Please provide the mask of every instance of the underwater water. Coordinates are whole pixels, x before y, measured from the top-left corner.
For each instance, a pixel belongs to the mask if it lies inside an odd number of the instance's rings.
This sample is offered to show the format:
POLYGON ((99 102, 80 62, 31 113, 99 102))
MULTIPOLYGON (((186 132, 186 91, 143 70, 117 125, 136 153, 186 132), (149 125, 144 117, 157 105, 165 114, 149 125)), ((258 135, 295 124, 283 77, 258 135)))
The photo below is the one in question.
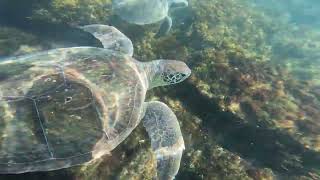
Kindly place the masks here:
MULTIPOLYGON (((10 119, 32 121, 28 117, 32 110, 27 108, 22 111, 9 111, 3 94, 9 90, 18 91, 22 84, 12 83, 29 77, 26 65, 21 62, 19 58, 59 48, 86 46, 103 48, 103 44, 97 37, 78 27, 93 24, 103 24, 115 27, 132 41, 134 51, 133 58, 142 62, 147 62, 157 59, 173 59, 183 61, 192 71, 191 77, 182 82, 174 85, 158 87, 148 90, 145 101, 160 101, 168 105, 177 117, 185 144, 179 171, 174 179, 207 180, 240 180, 244 179, 263 180, 320 180, 320 0, 188 0, 188 6, 181 6, 182 0, 161 17, 153 17, 151 13, 165 11, 162 6, 158 5, 161 1, 154 0, 156 6, 146 5, 141 8, 134 7, 133 13, 145 12, 139 24, 129 21, 135 14, 131 14, 125 19, 112 6, 112 0, 0 0, 0 166, 19 161, 19 157, 29 158, 32 153, 29 149, 37 149, 36 145, 19 146, 20 139, 28 139, 27 130, 12 130, 14 138, 10 141, 5 141, 8 136, 6 132, 10 119), (30 152, 30 156, 11 155, 8 147, 19 147, 22 152, 30 152), (141 25, 143 17, 156 21, 141 25), (166 32, 170 24, 166 16, 172 17, 172 28, 166 32), (17 63, 4 64, 10 58, 15 58, 17 63)), ((61 180, 152 179, 156 173, 156 158, 153 153, 148 133, 141 122, 128 137, 108 154, 88 164, 51 171, 31 172, 20 174, 1 173, 0 180, 61 180)), ((81 131, 68 125, 70 119, 59 111, 60 106, 56 105, 50 110, 60 112, 59 118, 47 120, 43 123, 51 124, 63 133, 54 134, 66 142, 66 152, 72 142, 80 149, 84 147, 68 139, 72 135, 85 139, 94 129, 88 121, 81 131)), ((50 91, 49 85, 41 84, 34 89, 22 89, 28 93, 50 91)), ((85 117, 89 120, 93 119, 92 111, 80 111, 77 115, 85 117)), ((94 80, 97 69, 89 69, 86 75, 94 80)), ((20 102, 26 107, 31 107, 35 99, 29 102, 20 102)), ((19 129, 28 129, 33 124, 26 124, 19 129)), ((125 77, 135 79, 123 70, 125 77)), ((32 86, 29 80, 22 85, 32 86)), ((44 73, 50 72, 40 68, 39 72, 44 73)), ((119 83, 119 92, 123 86, 119 83)), ((98 87, 103 85, 96 83, 98 87)), ((6 171, 0 168, 0 172, 6 171)))

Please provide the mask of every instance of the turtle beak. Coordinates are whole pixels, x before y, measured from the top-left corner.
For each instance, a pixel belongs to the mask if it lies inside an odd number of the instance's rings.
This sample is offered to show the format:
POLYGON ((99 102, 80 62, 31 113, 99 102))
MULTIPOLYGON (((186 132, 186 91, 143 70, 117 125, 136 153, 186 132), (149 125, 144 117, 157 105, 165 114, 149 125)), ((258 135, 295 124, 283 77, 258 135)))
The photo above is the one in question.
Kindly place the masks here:
POLYGON ((186 75, 188 78, 191 74, 191 70, 186 64, 186 75))

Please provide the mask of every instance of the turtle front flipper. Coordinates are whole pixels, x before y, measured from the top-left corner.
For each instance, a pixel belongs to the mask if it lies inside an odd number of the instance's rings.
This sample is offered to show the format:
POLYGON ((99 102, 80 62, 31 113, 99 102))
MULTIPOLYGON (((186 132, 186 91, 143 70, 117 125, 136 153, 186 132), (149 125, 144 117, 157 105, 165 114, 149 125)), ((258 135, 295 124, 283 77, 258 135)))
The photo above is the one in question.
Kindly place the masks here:
POLYGON ((100 40, 104 48, 112 50, 119 52, 121 52, 130 56, 134 55, 133 54, 133 45, 130 39, 117 29, 115 27, 106 25, 98 24, 94 24, 92 25, 88 25, 79 27, 85 31, 90 33, 100 40))
POLYGON ((175 115, 169 107, 163 103, 155 101, 151 102, 145 103, 145 114, 143 120, 143 124, 146 129, 151 140, 151 144, 152 148, 157 160, 157 175, 158 179, 163 180, 173 179, 179 170, 182 153, 184 149, 184 143, 182 135, 179 124, 175 115))
POLYGON ((155 37, 158 38, 163 36, 169 33, 170 30, 172 26, 172 18, 168 16, 167 16, 162 23, 158 32, 155 37))

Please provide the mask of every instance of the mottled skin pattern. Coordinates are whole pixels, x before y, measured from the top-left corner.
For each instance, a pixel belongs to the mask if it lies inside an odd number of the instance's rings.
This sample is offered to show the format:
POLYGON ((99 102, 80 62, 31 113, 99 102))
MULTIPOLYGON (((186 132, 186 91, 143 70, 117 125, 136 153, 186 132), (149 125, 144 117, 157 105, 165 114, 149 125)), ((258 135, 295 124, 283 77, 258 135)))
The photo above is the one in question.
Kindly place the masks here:
POLYGON ((30 171, 45 171, 57 169, 87 162, 109 152, 125 139, 137 125, 141 118, 142 105, 146 92, 145 82, 136 63, 130 56, 120 55, 106 49, 85 47, 52 50, 8 60, 0 61, 0 172, 7 173, 18 173, 30 171))

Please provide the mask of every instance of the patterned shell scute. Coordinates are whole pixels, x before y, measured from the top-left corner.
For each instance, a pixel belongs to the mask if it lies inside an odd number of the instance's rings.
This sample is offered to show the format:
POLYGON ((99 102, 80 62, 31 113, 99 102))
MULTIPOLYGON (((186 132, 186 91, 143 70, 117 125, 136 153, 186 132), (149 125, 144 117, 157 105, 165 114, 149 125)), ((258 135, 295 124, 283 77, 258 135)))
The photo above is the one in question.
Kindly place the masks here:
POLYGON ((141 108, 145 95, 145 90, 136 66, 130 57, 121 56, 104 49, 86 47, 88 48, 70 48, 53 50, 45 53, 39 53, 32 56, 18 58, 12 61, 8 60, 0 63, 0 166, 7 164, 3 171, 14 172, 59 169, 88 161, 95 158, 96 154, 104 154, 109 152, 128 136, 139 121, 141 108), (26 169, 18 171, 22 167, 26 169))

